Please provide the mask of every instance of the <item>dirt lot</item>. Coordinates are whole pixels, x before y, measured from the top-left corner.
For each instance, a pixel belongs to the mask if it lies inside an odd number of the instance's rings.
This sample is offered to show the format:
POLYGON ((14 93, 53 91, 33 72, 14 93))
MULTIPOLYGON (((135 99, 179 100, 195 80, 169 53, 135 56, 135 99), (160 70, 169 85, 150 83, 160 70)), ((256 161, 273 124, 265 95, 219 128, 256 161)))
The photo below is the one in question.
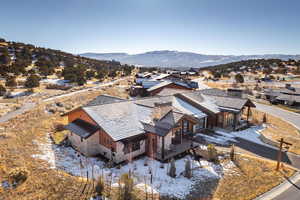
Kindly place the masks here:
MULTIPOLYGON (((297 154, 300 154, 300 134, 299 130, 292 125, 281 119, 268 114, 266 114, 266 127, 262 132, 262 134, 268 138, 274 141, 276 141, 283 137, 285 141, 294 144, 290 147, 289 151, 297 154)), ((261 123, 263 122, 264 114, 263 112, 253 109, 252 112, 253 120, 252 118, 253 123, 261 123)))
POLYGON ((281 172, 277 172, 274 170, 276 165, 275 162, 266 161, 261 159, 256 159, 252 157, 242 156, 237 156, 235 162, 235 170, 230 174, 228 172, 220 182, 212 199, 227 200, 248 200, 252 199, 269 190, 279 184, 285 180, 282 175, 291 176, 295 171, 286 167, 281 172))

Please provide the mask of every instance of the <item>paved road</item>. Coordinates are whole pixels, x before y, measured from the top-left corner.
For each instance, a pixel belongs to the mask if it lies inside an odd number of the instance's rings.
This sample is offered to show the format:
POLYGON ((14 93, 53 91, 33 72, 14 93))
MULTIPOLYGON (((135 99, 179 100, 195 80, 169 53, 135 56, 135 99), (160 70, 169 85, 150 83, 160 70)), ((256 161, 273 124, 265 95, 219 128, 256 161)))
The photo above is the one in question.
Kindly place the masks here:
POLYGON ((278 197, 273 198, 273 200, 299 200, 300 198, 300 181, 296 182, 298 183, 290 183, 294 185, 293 186, 289 188, 289 189, 282 193, 277 196, 278 197))
MULTIPOLYGON (((47 98, 42 101, 47 102, 54 100, 65 97, 80 93, 98 89, 106 86, 112 85, 122 80, 126 79, 127 78, 122 78, 109 82, 100 84, 94 87, 79 90, 65 94, 59 95, 52 97, 47 98)), ((36 104, 34 103, 25 103, 22 107, 14 111, 8 113, 0 118, 0 123, 2 123, 7 121, 29 110, 35 107, 36 104)))
MULTIPOLYGON (((300 130, 300 114, 295 113, 284 110, 274 106, 257 103, 255 103, 257 109, 263 111, 267 113, 281 118, 292 124, 300 130)), ((299 181, 295 183, 290 183, 292 184, 290 188, 279 195, 273 200, 299 200, 300 198, 300 181, 299 181)), ((254 150, 259 155, 273 159, 274 159, 274 155, 276 158, 276 152, 273 152, 270 148, 269 150, 264 148, 259 147, 254 149, 249 146, 249 143, 248 145, 242 142, 242 148, 245 148, 254 150)), ((283 155, 283 160, 288 163, 297 168, 300 169, 300 156, 288 153, 283 155)))
POLYGON ((300 114, 295 113, 285 110, 279 108, 274 106, 257 103, 255 102, 256 107, 257 109, 267 113, 281 118, 289 122, 295 126, 300 130, 300 114))

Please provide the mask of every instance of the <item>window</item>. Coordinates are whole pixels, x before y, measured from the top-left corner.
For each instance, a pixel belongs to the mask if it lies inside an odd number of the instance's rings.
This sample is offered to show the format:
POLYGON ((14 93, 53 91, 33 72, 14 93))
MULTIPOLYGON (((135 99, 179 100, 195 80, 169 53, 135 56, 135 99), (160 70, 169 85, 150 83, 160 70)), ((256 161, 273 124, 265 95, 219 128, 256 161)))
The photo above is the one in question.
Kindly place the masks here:
POLYGON ((134 141, 136 142, 132 142, 124 144, 124 148, 123 151, 125 154, 129 154, 128 153, 140 150, 140 141, 134 141))
POLYGON ((201 118, 198 122, 198 123, 194 125, 194 132, 200 131, 201 129, 205 128, 205 118, 201 118))
POLYGON ((132 143, 132 151, 135 151, 140 150, 140 141, 135 141, 137 142, 132 143))
POLYGON ((182 125, 183 127, 183 133, 187 133, 189 130, 189 121, 185 120, 184 120, 182 125))

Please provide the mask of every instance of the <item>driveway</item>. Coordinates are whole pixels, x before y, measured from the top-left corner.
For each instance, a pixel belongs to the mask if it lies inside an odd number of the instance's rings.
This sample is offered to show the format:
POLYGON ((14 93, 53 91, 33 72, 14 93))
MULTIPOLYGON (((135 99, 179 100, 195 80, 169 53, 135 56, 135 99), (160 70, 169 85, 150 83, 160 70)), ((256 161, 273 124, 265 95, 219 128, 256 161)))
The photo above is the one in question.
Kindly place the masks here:
POLYGON ((275 106, 268 105, 257 103, 255 101, 256 109, 278 117, 281 118, 286 121, 292 124, 300 130, 300 114, 295 113, 282 109, 279 108, 275 106))

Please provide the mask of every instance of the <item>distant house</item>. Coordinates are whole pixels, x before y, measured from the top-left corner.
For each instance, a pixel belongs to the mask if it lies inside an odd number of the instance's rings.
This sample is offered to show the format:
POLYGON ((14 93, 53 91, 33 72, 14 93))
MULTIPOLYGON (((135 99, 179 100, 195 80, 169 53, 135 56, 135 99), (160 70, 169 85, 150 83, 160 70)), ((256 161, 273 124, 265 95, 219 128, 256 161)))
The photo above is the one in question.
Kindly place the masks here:
POLYGON ((269 101, 273 103, 278 103, 291 106, 300 106, 300 88, 296 88, 291 86, 290 84, 286 84, 286 87, 284 88, 272 89, 263 89, 265 90, 261 93, 261 97, 264 99, 269 101))
POLYGON ((248 117, 250 112, 250 107, 254 107, 254 104, 248 99, 235 98, 227 96, 217 96, 204 94, 209 91, 192 91, 183 93, 175 93, 171 95, 163 96, 157 96, 133 100, 127 100, 105 95, 101 95, 86 105, 67 113, 69 124, 65 127, 70 131, 68 138, 74 148, 88 156, 95 156, 99 154, 118 163, 132 159, 137 156, 145 155, 161 161, 167 160, 194 147, 193 139, 196 134, 202 134, 205 129, 218 127, 233 130, 238 129, 245 125, 245 121, 242 120, 242 113, 248 106, 248 117))
POLYGON ((175 82, 169 81, 165 81, 151 87, 147 89, 147 91, 150 96, 154 96, 155 95, 161 91, 165 88, 171 88, 185 90, 192 90, 193 88, 190 84, 182 82, 175 82))
POLYGON ((145 96, 152 96, 154 95, 164 88, 173 88, 190 90, 199 88, 198 87, 198 83, 190 80, 185 77, 187 76, 181 76, 183 75, 172 73, 168 73, 170 74, 158 74, 145 78, 140 76, 136 78, 135 83, 136 81, 136 85, 133 85, 130 89, 130 95, 133 96, 138 96, 136 95, 145 96), (138 87, 141 86, 143 87, 138 87))

